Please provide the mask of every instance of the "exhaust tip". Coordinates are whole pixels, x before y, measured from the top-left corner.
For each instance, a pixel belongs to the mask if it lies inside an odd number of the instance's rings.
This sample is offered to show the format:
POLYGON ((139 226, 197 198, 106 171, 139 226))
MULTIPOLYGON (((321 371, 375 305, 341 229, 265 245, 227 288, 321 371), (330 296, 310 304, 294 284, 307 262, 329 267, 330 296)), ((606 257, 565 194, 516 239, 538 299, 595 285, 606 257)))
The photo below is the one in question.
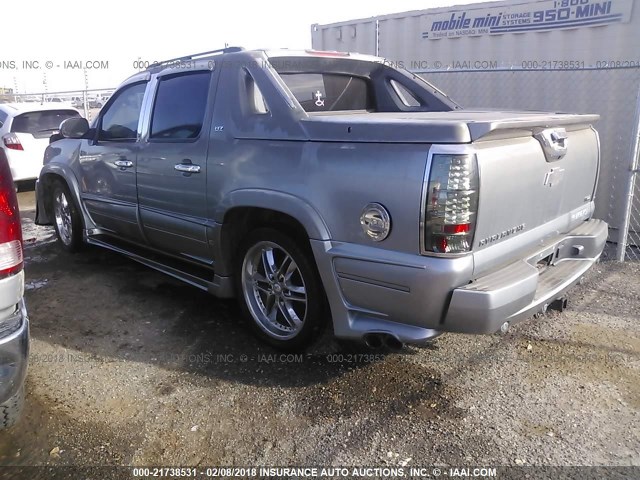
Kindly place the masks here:
POLYGON ((568 304, 568 300, 565 296, 561 298, 557 299, 552 302, 549 307, 550 308, 559 312, 562 312, 567 309, 568 304))
POLYGON ((378 349, 382 347, 383 345, 383 341, 381 335, 382 334, 368 334, 363 337, 364 341, 365 344, 370 348, 374 349, 378 349))
POLYGON ((509 322, 505 322, 501 325, 500 330, 500 331, 502 334, 506 334, 509 330, 510 326, 509 322))
POLYGON ((391 350, 401 350, 404 346, 403 342, 393 335, 384 333, 371 333, 364 335, 363 339, 365 344, 370 348, 375 349, 379 349, 385 347, 391 350))
POLYGON ((386 347, 392 350, 401 350, 404 346, 404 344, 398 339, 395 336, 391 335, 385 335, 383 338, 383 342, 386 347))

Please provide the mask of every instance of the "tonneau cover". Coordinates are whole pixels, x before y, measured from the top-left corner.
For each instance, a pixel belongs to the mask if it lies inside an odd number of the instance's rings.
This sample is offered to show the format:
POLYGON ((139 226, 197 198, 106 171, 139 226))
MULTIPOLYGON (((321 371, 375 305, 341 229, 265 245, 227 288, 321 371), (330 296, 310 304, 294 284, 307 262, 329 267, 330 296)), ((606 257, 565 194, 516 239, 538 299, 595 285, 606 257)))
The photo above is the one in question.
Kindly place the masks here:
POLYGON ((312 113, 301 121, 310 140, 322 141, 393 143, 468 143, 476 141, 498 130, 531 130, 549 127, 592 124, 599 119, 599 115, 582 115, 561 113, 457 110, 445 112, 332 112, 312 113))

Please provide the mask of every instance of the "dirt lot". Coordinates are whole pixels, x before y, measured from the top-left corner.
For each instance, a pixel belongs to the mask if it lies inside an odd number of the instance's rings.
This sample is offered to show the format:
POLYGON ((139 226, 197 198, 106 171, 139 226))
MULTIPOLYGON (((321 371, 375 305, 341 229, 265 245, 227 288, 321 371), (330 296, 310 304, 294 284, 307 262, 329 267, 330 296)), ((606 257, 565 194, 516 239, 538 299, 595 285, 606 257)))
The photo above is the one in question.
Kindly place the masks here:
MULTIPOLYGON (((340 347, 327 335, 303 358, 287 358, 255 341, 240 321, 235 303, 216 299, 110 252, 90 248, 76 256, 63 253, 53 239, 53 230, 33 226, 33 192, 20 193, 26 247, 27 305, 31 320, 32 346, 25 417, 18 427, 0 435, 0 465, 323 465, 435 465, 439 466, 558 465, 612 465, 640 467, 640 264, 603 262, 571 293, 569 310, 516 326, 506 336, 443 335, 429 347, 390 352, 340 347)), ((17 478, 18 470, 6 470, 5 478, 17 478)))

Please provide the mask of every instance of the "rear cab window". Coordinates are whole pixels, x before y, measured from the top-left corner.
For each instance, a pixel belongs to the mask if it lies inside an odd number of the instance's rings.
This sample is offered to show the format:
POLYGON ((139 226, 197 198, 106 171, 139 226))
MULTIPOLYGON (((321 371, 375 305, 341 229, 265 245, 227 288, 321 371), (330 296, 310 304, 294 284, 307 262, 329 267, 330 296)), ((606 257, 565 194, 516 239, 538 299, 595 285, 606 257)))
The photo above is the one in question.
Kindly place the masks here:
POLYGON ((413 111, 450 111, 460 108, 457 104, 425 80, 407 71, 394 68, 379 59, 350 58, 350 54, 335 52, 320 52, 320 55, 268 57, 269 64, 276 72, 287 90, 286 95, 293 96, 307 113, 318 114, 325 112, 351 111, 382 112, 413 111))
POLYGON ((371 88, 367 79, 349 74, 319 73, 282 73, 281 77, 306 112, 320 111, 369 110, 374 108, 373 96, 370 92, 371 88))
POLYGON ((11 126, 11 132, 18 133, 26 133, 31 134, 36 138, 47 138, 55 131, 59 130, 61 122, 69 118, 80 117, 79 113, 73 110, 62 110, 51 110, 27 112, 14 117, 11 126))

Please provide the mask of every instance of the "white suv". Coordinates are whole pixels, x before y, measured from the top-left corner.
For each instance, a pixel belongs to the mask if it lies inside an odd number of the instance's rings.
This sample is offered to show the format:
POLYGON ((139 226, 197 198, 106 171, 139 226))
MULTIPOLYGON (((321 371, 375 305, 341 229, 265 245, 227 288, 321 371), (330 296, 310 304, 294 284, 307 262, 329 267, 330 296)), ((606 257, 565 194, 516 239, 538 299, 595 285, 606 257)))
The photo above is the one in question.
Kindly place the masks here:
POLYGON ((9 163, 14 182, 36 179, 43 164, 44 152, 49 143, 49 139, 52 134, 58 133, 60 124, 64 119, 81 116, 78 110, 60 104, 56 102, 45 102, 44 104, 28 103, 14 103, 0 104, 0 149, 4 151, 9 163))
POLYGON ((21 224, 16 193, 14 189, 10 170, 4 151, 0 149, 0 429, 11 427, 18 419, 24 405, 24 381, 26 376, 29 348, 29 323, 23 298, 24 288, 23 253, 21 224))

